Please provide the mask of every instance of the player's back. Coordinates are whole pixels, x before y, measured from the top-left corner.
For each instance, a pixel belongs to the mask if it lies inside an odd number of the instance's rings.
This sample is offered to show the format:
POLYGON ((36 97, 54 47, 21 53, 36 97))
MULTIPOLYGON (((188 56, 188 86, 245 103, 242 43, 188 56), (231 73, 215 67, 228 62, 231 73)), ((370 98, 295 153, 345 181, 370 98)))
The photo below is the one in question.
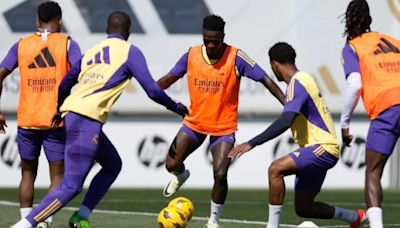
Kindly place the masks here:
POLYGON ((129 81, 131 77, 125 70, 125 64, 128 60, 129 51, 132 45, 125 40, 115 37, 110 37, 100 43, 85 53, 81 61, 81 71, 78 77, 78 82, 76 88, 72 93, 65 101, 61 108, 62 112, 72 111, 84 115, 101 122, 105 122, 112 105, 118 98, 129 81))
POLYGON ((49 128, 52 116, 56 109, 57 103, 57 88, 70 67, 67 55, 67 48, 68 36, 58 33, 52 33, 48 35, 47 39, 43 39, 40 33, 36 33, 23 38, 18 43, 18 66, 21 74, 20 83, 20 96, 18 108, 18 126, 22 127, 37 128, 49 128))
POLYGON ((400 74, 400 41, 389 36, 375 32, 369 32, 349 41, 351 45, 355 50, 359 61, 362 84, 362 93, 364 105, 370 118, 373 119, 383 111, 392 106, 400 103, 400 80, 397 79, 400 74))
POLYGON ((338 158, 338 142, 331 115, 324 99, 321 94, 317 84, 312 76, 304 72, 297 72, 292 78, 288 86, 287 99, 289 99, 293 95, 292 90, 295 83, 300 83, 305 89, 308 96, 306 102, 302 108, 300 114, 296 119, 292 127, 293 135, 298 144, 302 147, 319 144, 330 153, 338 158))

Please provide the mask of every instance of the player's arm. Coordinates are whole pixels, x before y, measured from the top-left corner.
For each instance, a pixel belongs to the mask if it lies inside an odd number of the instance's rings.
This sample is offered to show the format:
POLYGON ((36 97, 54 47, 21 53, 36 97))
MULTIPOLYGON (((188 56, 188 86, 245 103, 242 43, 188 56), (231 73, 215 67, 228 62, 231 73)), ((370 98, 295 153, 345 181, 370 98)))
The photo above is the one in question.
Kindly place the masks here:
POLYGON ((350 146, 353 137, 350 133, 350 124, 352 115, 354 110, 358 103, 360 96, 360 92, 362 84, 359 65, 358 58, 356 54, 348 43, 343 49, 342 55, 343 67, 345 72, 346 78, 346 96, 344 106, 341 114, 340 121, 341 125, 342 141, 345 146, 350 146))
POLYGON ((157 82, 161 89, 163 89, 163 90, 168 88, 178 80, 183 77, 186 73, 187 65, 188 53, 185 53, 179 60, 169 73, 159 79, 157 82))
POLYGON ((280 135, 288 129, 290 128, 296 118, 298 114, 299 113, 293 112, 283 112, 278 119, 275 120, 268 128, 258 135, 254 137, 247 142, 240 145, 234 148, 229 152, 228 156, 232 158, 241 156, 242 154, 247 152, 251 150, 251 149, 268 141, 280 135))
POLYGON ((182 116, 188 115, 188 110, 184 105, 179 102, 175 102, 162 90, 158 84, 153 78, 150 73, 144 56, 142 52, 137 48, 131 45, 128 62, 127 61, 128 67, 132 74, 136 79, 145 91, 148 97, 154 101, 164 106, 168 109, 182 116))
POLYGON ((270 78, 262 68, 245 53, 241 50, 238 50, 236 58, 236 67, 237 71, 239 74, 239 76, 245 76, 255 81, 260 82, 264 85, 274 97, 276 97, 281 104, 284 104, 285 97, 284 94, 274 81, 270 78))
POLYGON ((276 120, 264 131, 260 134, 253 138, 247 142, 240 145, 234 148, 230 151, 228 156, 232 158, 241 156, 243 154, 249 151, 256 146, 260 145, 276 137, 281 134, 289 128, 293 123, 298 115, 301 111, 308 98, 308 93, 305 88, 301 83, 296 80, 292 80, 289 85, 287 94, 290 95, 286 98, 286 102, 284 106, 284 110, 280 117, 276 120))
POLYGON ((78 81, 78 77, 81 70, 81 60, 83 59, 79 59, 71 68, 67 73, 61 82, 58 88, 58 93, 57 108, 56 112, 52 118, 51 127, 54 128, 58 127, 62 121, 61 112, 60 113, 60 108, 65 100, 70 94, 73 87, 78 81))
MULTIPOLYGON (((4 79, 17 67, 18 63, 17 50, 18 52, 18 43, 17 41, 10 49, 6 56, 0 64, 0 101, 2 92, 4 79)), ((5 133, 5 127, 7 127, 6 120, 4 116, 1 111, 1 106, 0 109, 0 134, 5 133)))
POLYGON ((65 99, 69 96, 71 91, 73 87, 78 81, 78 77, 80 73, 81 69, 81 58, 78 62, 73 65, 61 82, 58 89, 58 102, 57 109, 59 112, 59 109, 63 103, 65 99))
POLYGON ((260 82, 268 89, 273 96, 277 98, 282 105, 284 105, 285 99, 285 97, 283 93, 279 87, 277 85, 266 73, 261 80, 260 82))
POLYGON ((69 38, 68 41, 68 61, 70 64, 72 66, 80 60, 82 56, 82 54, 79 46, 78 43, 71 38, 69 38))

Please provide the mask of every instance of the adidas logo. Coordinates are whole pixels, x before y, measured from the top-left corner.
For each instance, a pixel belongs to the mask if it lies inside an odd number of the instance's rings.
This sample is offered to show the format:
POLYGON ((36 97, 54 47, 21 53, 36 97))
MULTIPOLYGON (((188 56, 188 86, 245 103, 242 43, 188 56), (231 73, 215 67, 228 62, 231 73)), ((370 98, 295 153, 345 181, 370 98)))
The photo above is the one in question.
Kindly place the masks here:
POLYGON ((52 56, 47 47, 46 47, 41 50, 41 51, 34 59, 32 63, 28 65, 28 67, 29 69, 40 68, 55 67, 56 65, 54 60, 52 56))
POLYGON ((110 64, 109 47, 110 46, 105 46, 107 47, 103 47, 102 51, 99 52, 95 54, 94 59, 87 61, 87 65, 98 64, 102 63, 106 64, 110 64), (101 59, 102 56, 102 61, 101 59))

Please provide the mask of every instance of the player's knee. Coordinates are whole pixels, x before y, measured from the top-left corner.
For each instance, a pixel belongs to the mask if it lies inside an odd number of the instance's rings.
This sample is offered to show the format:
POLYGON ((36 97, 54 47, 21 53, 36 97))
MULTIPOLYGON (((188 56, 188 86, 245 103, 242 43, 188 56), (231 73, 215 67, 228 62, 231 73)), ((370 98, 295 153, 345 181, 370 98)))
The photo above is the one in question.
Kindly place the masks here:
POLYGON ((122 161, 123 160, 119 159, 115 161, 114 161, 111 169, 110 172, 111 173, 115 175, 118 175, 120 172, 122 168, 122 161))
POLYGON ((62 182, 61 185, 61 189, 69 194, 69 195, 74 196, 78 194, 82 191, 83 187, 84 186, 74 183, 68 183, 62 182))
POLYGON ((281 168, 278 162, 274 161, 274 163, 273 161, 269 167, 268 172, 269 177, 272 177, 279 176, 281 172, 281 168))
POLYGON ((223 171, 218 171, 214 173, 214 178, 215 182, 223 183, 227 181, 227 173, 223 171))

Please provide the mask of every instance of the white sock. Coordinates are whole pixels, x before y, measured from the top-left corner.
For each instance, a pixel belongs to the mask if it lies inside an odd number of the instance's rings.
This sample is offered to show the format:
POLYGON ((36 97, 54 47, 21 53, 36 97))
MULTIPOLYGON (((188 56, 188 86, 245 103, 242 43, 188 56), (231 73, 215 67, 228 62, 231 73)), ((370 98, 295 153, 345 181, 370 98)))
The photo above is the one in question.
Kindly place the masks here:
POLYGON ((345 221, 349 222, 347 223, 352 223, 356 221, 358 217, 358 215, 357 211, 338 207, 334 207, 335 209, 334 217, 332 218, 339 219, 345 221))
POLYGON ((32 224, 26 219, 24 218, 22 219, 12 226, 12 228, 33 228, 32 224))
POLYGON ((79 208, 78 212, 79 214, 80 215, 85 218, 88 219, 90 214, 91 214, 91 210, 87 207, 85 205, 81 205, 79 208))
POLYGON ((27 207, 25 208, 20 208, 20 214, 22 220, 24 218, 32 211, 32 207, 27 207))
POLYGON ((369 207, 367 211, 367 215, 369 220, 370 226, 372 228, 383 228, 382 211, 382 209, 378 207, 369 207))
POLYGON ((278 228, 279 226, 280 217, 282 206, 283 205, 272 205, 270 204, 268 205, 269 209, 269 213, 268 222, 266 227, 269 228, 278 228))
POLYGON ((222 204, 218 204, 211 201, 211 211, 210 216, 208 222, 209 223, 219 223, 219 218, 221 217, 224 205, 222 204))

